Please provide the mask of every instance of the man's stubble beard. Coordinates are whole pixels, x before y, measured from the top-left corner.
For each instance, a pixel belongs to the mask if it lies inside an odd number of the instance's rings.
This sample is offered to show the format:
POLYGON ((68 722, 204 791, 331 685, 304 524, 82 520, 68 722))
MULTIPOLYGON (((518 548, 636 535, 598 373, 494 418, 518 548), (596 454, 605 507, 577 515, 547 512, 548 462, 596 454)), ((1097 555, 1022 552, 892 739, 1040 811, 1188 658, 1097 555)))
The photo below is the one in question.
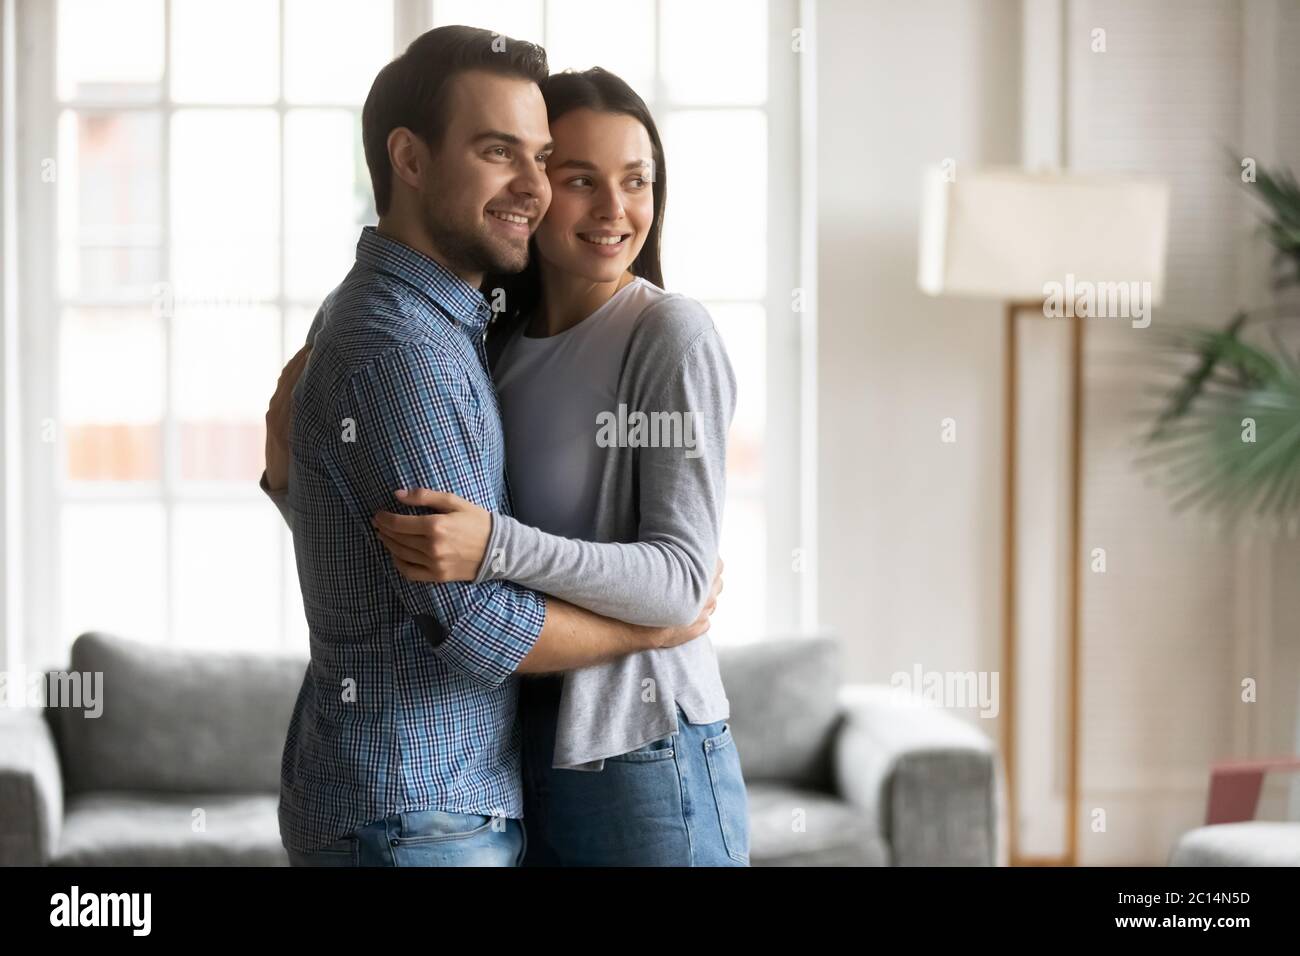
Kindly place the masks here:
POLYGON ((528 250, 526 242, 521 248, 494 240, 486 234, 484 224, 480 222, 472 226, 459 226, 435 210, 431 200, 426 199, 422 212, 425 226, 434 246, 447 260, 450 267, 459 272, 474 273, 513 273, 522 271, 528 263, 528 250))

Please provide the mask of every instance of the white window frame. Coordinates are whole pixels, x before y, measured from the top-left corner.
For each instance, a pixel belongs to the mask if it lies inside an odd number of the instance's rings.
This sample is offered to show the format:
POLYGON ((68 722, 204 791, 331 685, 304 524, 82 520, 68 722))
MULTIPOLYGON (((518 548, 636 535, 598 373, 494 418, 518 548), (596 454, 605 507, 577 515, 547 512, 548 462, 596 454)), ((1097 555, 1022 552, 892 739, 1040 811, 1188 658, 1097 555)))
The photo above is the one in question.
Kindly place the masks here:
POLYGON ((23 573, 20 449, 21 418, 18 307, 19 252, 17 238, 17 69, 16 0, 0 0, 0 671, 22 672, 24 665, 24 643, 19 637, 23 632, 23 573))
MULTIPOLYGON (((62 109, 144 110, 161 114, 163 275, 168 275, 170 120, 175 109, 238 108, 273 109, 280 116, 280 176, 283 183, 285 113, 294 108, 341 108, 360 114, 354 104, 288 104, 282 97, 268 105, 173 103, 169 89, 171 0, 164 0, 164 41, 168 46, 160 101, 144 104, 60 102, 56 91, 56 4, 46 0, 1 0, 0 42, 15 45, 17 57, 6 55, 0 93, 11 105, 0 117, 16 129, 16 137, 6 134, 3 203, 5 253, 21 235, 21 267, 7 254, 0 279, 5 335, 0 338, 0 361, 29 370, 16 385, 6 373, 0 439, 4 444, 3 574, 0 578, 0 608, 6 627, 0 661, 6 665, 50 666, 64 642, 52 640, 60 619, 60 521, 63 501, 159 500, 164 506, 167 549, 163 598, 168 639, 173 639, 171 560, 173 513, 177 502, 236 501, 256 497, 256 487, 227 486, 179 491, 172 389, 171 319, 164 324, 166 373, 161 480, 132 487, 64 488, 61 440, 42 442, 42 422, 59 422, 57 316, 63 305, 57 283, 57 190, 39 179, 43 161, 58 156, 58 118, 62 109)), ((815 420, 813 410, 816 319, 810 221, 808 119, 813 63, 812 50, 793 55, 788 40, 796 27, 812 28, 809 0, 769 0, 769 55, 767 116, 768 152, 767 352, 767 424, 763 494, 767 543, 767 634, 788 634, 816 627, 815 538, 815 420), (804 312, 796 314, 790 305, 795 288, 803 289, 804 312), (795 573, 792 560, 797 548, 806 556, 804 573, 795 573)), ((394 52, 432 25, 432 6, 424 0, 394 0, 394 52)), ((673 109, 708 109, 695 104, 668 101, 656 57, 656 85, 650 107, 657 117, 673 109)), ((281 284, 273 304, 280 312, 282 349, 286 308, 297 304, 286 299, 281 254, 281 284)), ((283 9, 281 5, 280 68, 283 74, 283 9)), ((280 192, 282 230, 284 190, 280 192)))

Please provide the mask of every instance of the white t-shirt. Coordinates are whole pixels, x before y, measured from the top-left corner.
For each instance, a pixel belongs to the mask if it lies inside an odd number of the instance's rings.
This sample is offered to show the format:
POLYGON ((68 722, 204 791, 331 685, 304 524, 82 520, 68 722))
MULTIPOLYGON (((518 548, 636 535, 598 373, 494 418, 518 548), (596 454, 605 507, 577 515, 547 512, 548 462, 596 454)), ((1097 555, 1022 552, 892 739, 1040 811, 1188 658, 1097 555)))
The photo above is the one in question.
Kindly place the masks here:
POLYGON ((597 446, 598 414, 615 411, 622 361, 634 322, 645 308, 665 295, 665 290, 638 276, 582 321, 558 334, 536 339, 523 335, 523 322, 505 344, 494 369, 505 435, 507 472, 516 519, 550 533, 571 538, 594 540, 596 506, 607 449, 597 446))

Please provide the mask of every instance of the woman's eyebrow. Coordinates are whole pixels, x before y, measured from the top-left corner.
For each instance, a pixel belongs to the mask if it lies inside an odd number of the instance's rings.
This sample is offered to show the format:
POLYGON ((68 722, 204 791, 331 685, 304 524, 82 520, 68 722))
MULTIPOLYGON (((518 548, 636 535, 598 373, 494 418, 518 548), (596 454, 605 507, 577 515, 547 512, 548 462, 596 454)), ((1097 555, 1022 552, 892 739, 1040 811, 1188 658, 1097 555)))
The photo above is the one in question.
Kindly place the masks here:
MULTIPOLYGON (((574 159, 568 159, 553 167, 557 169, 574 168, 592 171, 598 171, 597 165, 586 160, 574 159)), ((650 161, 646 159, 636 159, 628 162, 623 166, 623 170, 627 171, 650 166, 650 161)))

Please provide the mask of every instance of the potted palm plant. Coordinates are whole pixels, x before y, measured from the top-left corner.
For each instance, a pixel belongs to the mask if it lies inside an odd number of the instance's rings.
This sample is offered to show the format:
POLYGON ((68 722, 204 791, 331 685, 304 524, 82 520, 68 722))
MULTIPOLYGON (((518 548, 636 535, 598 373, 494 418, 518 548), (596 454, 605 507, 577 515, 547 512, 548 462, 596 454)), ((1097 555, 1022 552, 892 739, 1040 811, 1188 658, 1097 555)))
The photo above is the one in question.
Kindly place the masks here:
POLYGON ((1266 209, 1261 229, 1274 250, 1273 283, 1279 305, 1237 312, 1223 328, 1185 327, 1162 331, 1161 349, 1177 361, 1174 384, 1160 391, 1161 405, 1146 435, 1142 463, 1155 468, 1170 489, 1177 509, 1197 508, 1235 525, 1244 515, 1287 529, 1293 536, 1300 521, 1300 351, 1294 343, 1300 328, 1300 306, 1294 294, 1300 290, 1300 188, 1291 172, 1259 170, 1256 182, 1247 186, 1266 209))

